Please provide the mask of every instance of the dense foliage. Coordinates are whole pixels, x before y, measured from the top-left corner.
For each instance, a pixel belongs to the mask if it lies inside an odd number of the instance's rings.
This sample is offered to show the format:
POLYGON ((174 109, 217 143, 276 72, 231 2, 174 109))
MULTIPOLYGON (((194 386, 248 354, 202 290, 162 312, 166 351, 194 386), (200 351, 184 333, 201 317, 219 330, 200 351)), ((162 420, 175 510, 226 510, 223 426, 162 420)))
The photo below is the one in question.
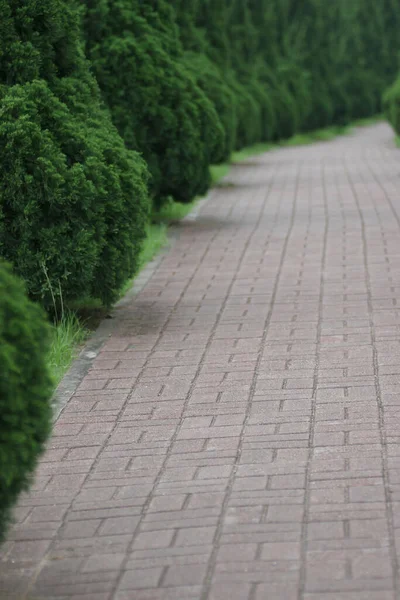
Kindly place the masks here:
POLYGON ((127 150, 112 123, 108 113, 101 105, 100 93, 82 50, 79 13, 62 0, 0 0, 0 255, 13 263, 15 271, 25 279, 30 296, 39 299, 48 306, 61 296, 66 300, 86 295, 99 297, 107 304, 111 302, 125 281, 135 270, 148 212, 147 171, 145 164, 138 154, 127 150))
POLYGON ((400 134, 400 77, 384 92, 383 101, 385 114, 388 120, 392 125, 397 134, 400 134))
POLYGON ((151 175, 150 185, 153 197, 158 201, 172 197, 179 202, 190 202, 196 195, 205 193, 210 182, 209 165, 223 157, 224 132, 214 105, 196 84, 184 62, 174 15, 165 1, 137 0, 91 0, 83 3, 86 7, 84 22, 87 52, 93 64, 93 68, 106 102, 110 109, 114 122, 129 148, 141 151, 148 165, 151 175))
POLYGON ((218 112, 231 147, 238 148, 255 142, 286 138, 300 131, 306 131, 335 124, 343 125, 354 119, 373 115, 381 110, 381 93, 394 76, 399 65, 397 56, 400 46, 397 33, 400 25, 400 5, 392 0, 377 2, 373 0, 337 0, 333 3, 322 0, 171 0, 177 15, 181 40, 187 57, 198 83, 218 108, 218 112), (231 91, 231 102, 221 101, 229 96, 226 90, 231 91))
POLYGON ((10 267, 0 261, 0 465, 0 541, 3 540, 6 529, 10 519, 10 511, 21 491, 27 488, 29 480, 50 430, 51 416, 51 406, 50 401, 52 385, 46 365, 48 328, 38 307, 27 299, 23 284, 12 275, 10 267))

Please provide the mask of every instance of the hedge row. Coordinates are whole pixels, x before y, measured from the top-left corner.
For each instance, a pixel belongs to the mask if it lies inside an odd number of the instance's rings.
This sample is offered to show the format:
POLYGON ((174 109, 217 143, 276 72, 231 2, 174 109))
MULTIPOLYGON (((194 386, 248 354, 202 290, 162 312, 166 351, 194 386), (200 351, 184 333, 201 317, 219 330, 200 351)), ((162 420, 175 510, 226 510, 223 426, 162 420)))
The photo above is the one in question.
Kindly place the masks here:
POLYGON ((383 98, 384 109, 386 116, 388 120, 392 125, 397 134, 400 134, 400 77, 385 91, 383 98))
POLYGON ((297 132, 351 121, 381 111, 381 93, 396 76, 400 5, 392 0, 233 0, 11 0, 0 0, 0 233, 0 255, 12 263, 16 272, 25 279, 30 297, 40 300, 48 309, 60 295, 66 301, 84 296, 95 296, 110 304, 127 278, 134 274, 150 208, 172 198, 185 203, 206 192, 210 182, 209 165, 228 160, 233 150, 255 143, 289 137, 297 132))
POLYGON ((10 518, 10 511, 21 491, 29 487, 29 478, 34 469, 38 457, 50 432, 51 414, 50 398, 52 390, 52 384, 46 363, 49 335, 48 327, 38 307, 27 299, 24 287, 11 273, 11 268, 0 261, 0 364, 1 368, 0 389, 0 542, 3 541, 10 518))

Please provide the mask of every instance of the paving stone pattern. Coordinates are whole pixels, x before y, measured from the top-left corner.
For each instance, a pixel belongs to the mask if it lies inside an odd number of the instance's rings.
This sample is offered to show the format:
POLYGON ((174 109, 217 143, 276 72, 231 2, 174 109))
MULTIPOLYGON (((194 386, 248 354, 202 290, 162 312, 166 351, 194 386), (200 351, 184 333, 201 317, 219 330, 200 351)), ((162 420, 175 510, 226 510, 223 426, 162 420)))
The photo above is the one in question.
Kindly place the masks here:
POLYGON ((400 511, 400 311, 400 151, 395 148, 390 127, 381 124, 329 143, 277 150, 236 166, 227 185, 216 188, 195 221, 179 226, 176 241, 139 295, 115 313, 114 331, 60 417, 30 493, 22 498, 16 513, 17 522, 2 552, 0 564, 1 599, 53 600, 395 600, 400 598, 399 573, 400 511))

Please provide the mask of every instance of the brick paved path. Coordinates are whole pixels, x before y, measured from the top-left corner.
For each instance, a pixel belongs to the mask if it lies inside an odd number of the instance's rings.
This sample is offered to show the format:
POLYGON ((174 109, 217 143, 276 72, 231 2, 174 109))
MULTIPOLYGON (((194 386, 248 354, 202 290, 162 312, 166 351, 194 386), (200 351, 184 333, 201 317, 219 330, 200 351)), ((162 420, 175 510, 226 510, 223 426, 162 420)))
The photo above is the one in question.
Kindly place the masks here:
POLYGON ((18 522, 2 552, 0 598, 75 600, 390 600, 399 599, 400 505, 400 310, 400 151, 395 149, 388 126, 379 125, 327 144, 274 151, 233 169, 233 186, 216 189, 196 221, 179 227, 178 239, 141 293, 129 305, 117 310, 114 332, 60 418, 31 494, 22 499, 16 515, 18 522))

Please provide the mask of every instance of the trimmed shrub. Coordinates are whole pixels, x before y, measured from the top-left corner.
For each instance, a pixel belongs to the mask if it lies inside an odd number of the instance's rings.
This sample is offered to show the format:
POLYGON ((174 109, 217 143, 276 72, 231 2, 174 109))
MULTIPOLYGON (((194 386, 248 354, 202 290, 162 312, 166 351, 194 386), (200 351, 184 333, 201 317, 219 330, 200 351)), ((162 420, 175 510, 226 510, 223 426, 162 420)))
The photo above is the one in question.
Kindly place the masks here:
POLYGON ((206 193, 210 183, 209 165, 223 153, 224 132, 214 106, 198 86, 184 64, 182 49, 176 37, 176 30, 173 21, 170 27, 170 36, 153 9, 153 3, 160 12, 165 4, 162 0, 156 2, 124 0, 95 0, 89 3, 85 16, 85 28, 88 53, 105 100, 111 111, 113 120, 128 147, 140 151, 148 164, 151 175, 151 192, 157 204, 172 196, 175 201, 189 202, 196 196, 206 193))
POLYGON ((212 164, 217 164, 228 160, 236 145, 237 111, 235 94, 227 84, 220 70, 203 54, 192 52, 186 52, 184 56, 185 63, 187 68, 195 79, 197 84, 214 106, 218 115, 224 131, 223 143, 215 149, 211 158, 212 164))
POLYGON ((31 476, 51 429, 51 405, 52 383, 46 364, 46 356, 48 349, 49 329, 39 308, 27 299, 22 283, 13 276, 9 266, 0 261, 0 458, 0 541, 3 541, 10 520, 11 510, 21 492, 28 489, 31 476))
POLYGON ((400 135, 400 78, 398 78, 390 88, 384 93, 383 98, 383 105, 386 117, 393 127, 396 132, 400 135))
POLYGON ((112 123, 108 113, 101 105, 99 91, 82 51, 79 13, 60 0, 16 0, 0 0, 1 23, 0 28, 0 255, 13 264, 15 271, 26 280, 29 296, 41 300, 47 309, 61 296, 66 300, 87 296, 98 297, 107 305, 113 301, 124 283, 136 270, 149 210, 146 166, 138 154, 127 150, 112 123))
POLYGON ((308 130, 319 129, 328 126, 333 120, 334 107, 332 99, 330 95, 328 86, 325 80, 322 78, 311 82, 311 88, 310 92, 311 100, 311 105, 310 110, 303 124, 303 129, 308 130))
POLYGON ((206 36, 213 24, 207 13, 207 0, 172 0, 172 4, 175 10, 179 36, 184 52, 184 61, 187 68, 195 79, 197 84, 214 106, 221 122, 224 132, 224 143, 220 153, 214 153, 211 160, 215 164, 228 160, 236 146, 237 112, 237 102, 235 94, 227 82, 225 69, 211 58, 208 52, 210 48, 206 36), (207 30, 203 31, 204 24, 208 25, 207 30))
POLYGON ((253 144, 260 140, 261 136, 261 108, 256 97, 253 96, 250 89, 236 77, 232 71, 226 74, 226 80, 230 88, 234 93, 236 101, 235 106, 237 118, 236 139, 235 151, 242 148, 253 144))
POLYGON ((289 90, 284 78, 275 73, 272 69, 268 69, 266 77, 270 91, 275 118, 274 140, 285 139, 289 138, 295 134, 300 127, 299 108, 294 97, 289 90))

